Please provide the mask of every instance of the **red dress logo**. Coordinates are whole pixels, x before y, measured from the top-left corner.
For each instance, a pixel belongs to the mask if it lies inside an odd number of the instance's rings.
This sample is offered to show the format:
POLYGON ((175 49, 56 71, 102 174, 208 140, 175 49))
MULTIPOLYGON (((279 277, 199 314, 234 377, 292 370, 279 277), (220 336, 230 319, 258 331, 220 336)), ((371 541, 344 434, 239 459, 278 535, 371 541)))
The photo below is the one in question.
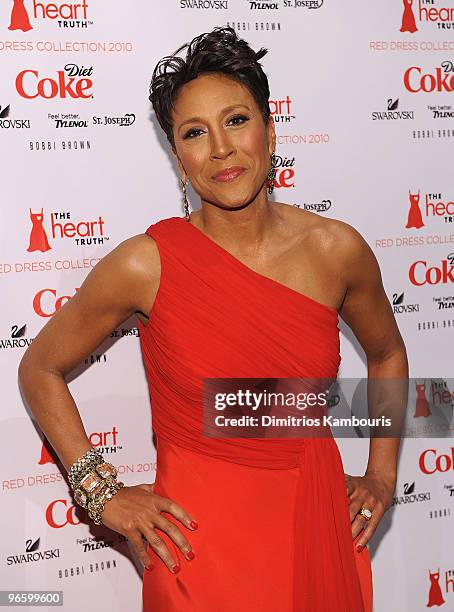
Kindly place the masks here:
POLYGON ((43 221, 44 217, 42 208, 40 213, 32 213, 30 208, 30 217, 32 224, 32 228, 30 233, 29 244, 27 251, 30 252, 39 251, 44 252, 49 250, 52 248, 49 244, 46 232, 43 226, 43 221))
POLYGON ((49 463, 54 464, 57 462, 53 456, 55 452, 48 442, 46 438, 44 438, 43 441, 40 458, 38 462, 39 465, 43 465, 49 463))
POLYGON ((429 569, 430 589, 428 599, 427 607, 438 606, 442 605, 445 603, 439 583, 440 574, 440 570, 437 571, 439 572, 431 573, 429 569))
POLYGON ((419 384, 415 382, 416 390, 417 394, 414 414, 413 415, 414 418, 421 417, 427 417, 432 414, 429 405, 428 401, 425 394, 425 383, 419 383, 419 384))
POLYGON ((21 30, 24 32, 34 29, 30 23, 28 15, 27 10, 24 5, 24 0, 13 0, 13 6, 11 14, 11 20, 8 29, 13 31, 14 30, 21 30))
POLYGON ((421 211, 419 206, 420 198, 420 192, 419 189, 417 194, 412 194, 409 190, 409 196, 410 206, 407 221, 406 228, 420 228, 425 225, 423 221, 421 211))
POLYGON ((413 33, 418 31, 414 15, 412 5, 414 0, 403 0, 404 8, 402 19, 402 24, 400 30, 402 32, 408 32, 413 33))

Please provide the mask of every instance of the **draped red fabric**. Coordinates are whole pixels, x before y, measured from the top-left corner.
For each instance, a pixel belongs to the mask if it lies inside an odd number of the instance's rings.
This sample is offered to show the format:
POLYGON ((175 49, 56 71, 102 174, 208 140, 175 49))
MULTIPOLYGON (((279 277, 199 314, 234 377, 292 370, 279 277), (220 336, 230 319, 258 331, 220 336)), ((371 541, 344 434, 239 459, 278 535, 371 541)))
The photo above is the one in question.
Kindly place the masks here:
POLYGON ((372 577, 368 547, 357 554, 352 539, 343 466, 334 438, 210 438, 203 435, 203 379, 208 378, 336 378, 341 357, 337 311, 249 268, 184 218, 170 217, 151 225, 146 231, 158 244, 161 263, 160 285, 146 328, 139 322, 142 348, 152 404, 152 426, 157 438, 156 492, 173 497, 186 508, 196 507, 211 526, 210 507, 212 512, 228 487, 232 511, 230 531, 225 520, 217 522, 221 532, 241 549, 246 538, 259 551, 264 534, 253 531, 255 523, 270 532, 276 530, 276 502, 281 503, 286 519, 278 527, 281 540, 266 550, 274 558, 264 567, 258 555, 254 556, 262 574, 256 578, 241 572, 242 555, 229 556, 227 545, 219 542, 211 555, 216 526, 190 535, 197 539, 196 559, 185 564, 177 578, 159 568, 160 560, 152 572, 144 572, 144 612, 169 610, 211 612, 215 601, 217 612, 244 610, 260 612, 372 612, 372 577), (247 501, 250 512, 254 509, 256 520, 234 522, 235 509, 247 501), (224 582, 217 583, 218 564, 222 564, 226 573, 224 582), (272 505, 265 511, 253 503, 259 498, 272 505), (201 475, 210 488, 204 496, 201 475))

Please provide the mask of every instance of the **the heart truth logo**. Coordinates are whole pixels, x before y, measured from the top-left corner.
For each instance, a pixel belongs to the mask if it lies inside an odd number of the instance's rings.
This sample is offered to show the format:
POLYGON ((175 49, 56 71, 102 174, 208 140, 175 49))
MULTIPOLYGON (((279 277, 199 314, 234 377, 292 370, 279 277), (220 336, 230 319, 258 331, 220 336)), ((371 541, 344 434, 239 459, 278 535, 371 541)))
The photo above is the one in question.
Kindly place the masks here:
POLYGON ((416 33, 418 29, 416 21, 434 24, 440 30, 452 30, 454 26, 454 7, 443 7, 438 4, 438 0, 403 0, 403 9, 400 32, 416 33))
POLYGON ((87 16, 88 10, 88 5, 86 1, 74 3, 66 2, 62 3, 48 2, 34 0, 30 3, 31 7, 28 11, 24 0, 12 0, 12 6, 10 18, 10 23, 8 27, 9 31, 15 31, 19 30, 25 32, 33 29, 30 19, 39 20, 45 19, 55 21, 61 27, 83 28, 88 26, 87 16))
MULTIPOLYGON (((50 214, 50 234, 53 240, 64 239, 72 239, 78 246, 86 246, 102 244, 110 238, 104 234, 104 219, 100 216, 95 220, 84 220, 76 222, 71 221, 71 212, 55 212, 50 214)), ((30 230, 28 252, 33 252, 37 251, 46 252, 52 248, 48 238, 48 234, 44 226, 44 212, 42 207, 41 211, 36 213, 29 209, 30 218, 32 226, 30 230)))
MULTIPOLYGON (((91 445, 98 448, 106 454, 116 452, 117 449, 122 451, 122 446, 118 444, 119 432, 115 424, 110 431, 97 431, 90 433, 88 437, 91 445)), ((54 450, 46 438, 44 438, 41 449, 41 454, 38 463, 40 466, 48 463, 55 464, 58 462, 58 458, 54 450)))
POLYGON ((411 229, 419 229, 425 226, 424 219, 428 220, 435 219, 443 220, 444 223, 454 223, 454 201, 448 200, 440 193, 425 193, 424 197, 424 201, 421 201, 421 194, 419 189, 416 194, 409 190, 409 204, 406 224, 404 228, 411 229))

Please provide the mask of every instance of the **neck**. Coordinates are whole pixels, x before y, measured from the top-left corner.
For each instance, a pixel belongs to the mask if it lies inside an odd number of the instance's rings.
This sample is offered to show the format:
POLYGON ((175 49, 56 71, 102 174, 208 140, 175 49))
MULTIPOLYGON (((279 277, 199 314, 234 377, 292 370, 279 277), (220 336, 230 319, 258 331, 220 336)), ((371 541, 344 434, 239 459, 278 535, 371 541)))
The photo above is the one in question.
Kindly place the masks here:
POLYGON ((231 245, 245 252, 253 253, 268 240, 281 218, 278 203, 270 202, 267 198, 266 190, 262 190, 259 195, 249 204, 234 208, 222 208, 209 202, 202 200, 201 208, 190 215, 190 222, 212 238, 226 245, 231 245))

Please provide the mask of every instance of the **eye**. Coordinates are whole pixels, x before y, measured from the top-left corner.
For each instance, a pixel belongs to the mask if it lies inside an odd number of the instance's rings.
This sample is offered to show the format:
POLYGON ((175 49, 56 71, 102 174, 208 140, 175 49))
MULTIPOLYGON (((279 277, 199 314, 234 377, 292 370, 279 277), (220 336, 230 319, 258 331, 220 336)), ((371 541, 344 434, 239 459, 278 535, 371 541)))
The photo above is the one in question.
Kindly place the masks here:
POLYGON ((249 120, 249 117, 248 117, 244 115, 236 115, 230 119, 228 123, 235 122, 234 125, 240 125, 245 122, 249 120))
MULTIPOLYGON (((244 123, 250 119, 245 115, 236 115, 233 117, 231 117, 227 123, 235 126, 244 123)), ((191 128, 184 134, 183 139, 191 139, 196 138, 199 134, 204 132, 201 129, 191 128)))
POLYGON ((199 134, 196 133, 203 131, 199 129, 191 129, 187 131, 183 137, 184 139, 188 139, 193 138, 199 134))

